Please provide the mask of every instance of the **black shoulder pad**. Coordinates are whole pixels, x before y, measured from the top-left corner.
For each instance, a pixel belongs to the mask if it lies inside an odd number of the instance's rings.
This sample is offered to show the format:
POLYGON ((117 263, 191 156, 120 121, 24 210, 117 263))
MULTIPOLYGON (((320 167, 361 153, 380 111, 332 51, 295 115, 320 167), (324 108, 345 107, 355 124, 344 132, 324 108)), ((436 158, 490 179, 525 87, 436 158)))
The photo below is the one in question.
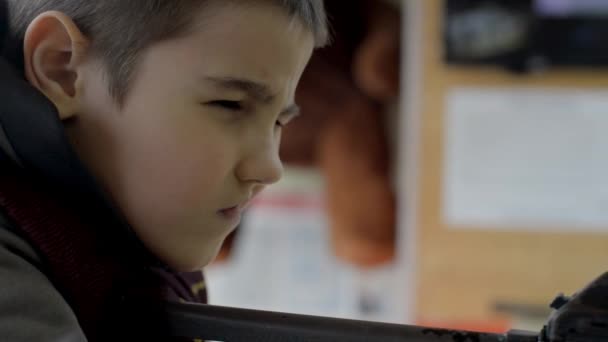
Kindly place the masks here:
POLYGON ((0 0, 0 53, 3 50, 5 42, 7 39, 9 26, 8 15, 8 8, 6 3, 4 0, 0 0))

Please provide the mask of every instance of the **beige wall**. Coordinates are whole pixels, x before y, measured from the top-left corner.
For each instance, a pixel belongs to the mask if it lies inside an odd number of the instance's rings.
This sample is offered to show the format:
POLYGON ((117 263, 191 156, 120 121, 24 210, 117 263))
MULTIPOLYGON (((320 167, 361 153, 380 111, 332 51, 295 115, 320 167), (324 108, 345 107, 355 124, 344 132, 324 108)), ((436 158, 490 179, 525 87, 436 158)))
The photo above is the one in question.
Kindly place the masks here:
POLYGON ((423 68, 421 73, 420 112, 421 123, 417 199, 417 236, 416 299, 415 316, 424 319, 469 320, 484 320, 494 316, 492 306, 495 301, 508 300, 523 303, 545 305, 560 291, 573 292, 602 272, 608 270, 608 235, 592 234, 561 234, 477 232, 463 230, 451 231, 440 221, 442 158, 443 106, 446 90, 454 86, 561 86, 587 88, 608 87, 608 72, 572 70, 546 73, 542 75, 520 77, 492 68, 470 68, 448 67, 441 62, 441 10, 442 0, 424 0, 419 2, 423 7, 422 28, 423 68))

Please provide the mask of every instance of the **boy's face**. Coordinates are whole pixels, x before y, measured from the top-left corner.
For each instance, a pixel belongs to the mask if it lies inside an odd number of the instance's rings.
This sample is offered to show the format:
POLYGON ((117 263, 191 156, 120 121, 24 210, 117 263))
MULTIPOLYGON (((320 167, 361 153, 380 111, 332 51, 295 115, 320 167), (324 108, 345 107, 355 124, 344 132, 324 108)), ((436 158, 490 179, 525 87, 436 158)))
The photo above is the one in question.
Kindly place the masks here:
POLYGON ((27 71, 28 78, 55 102, 66 121, 66 129, 78 153, 112 197, 145 245, 167 263, 178 270, 191 270, 202 267, 212 261, 226 236, 238 225, 242 211, 248 201, 268 185, 277 182, 281 178, 282 166, 278 154, 282 124, 286 124, 298 111, 293 101, 296 86, 314 48, 313 36, 304 26, 292 21, 282 9, 261 1, 251 5, 219 5, 206 9, 202 23, 186 36, 157 44, 144 51, 123 106, 119 107, 109 94, 102 70, 96 60, 86 60, 74 67, 74 59, 64 67, 74 72, 74 93, 65 91, 65 98, 54 88, 44 83, 55 81, 65 90, 65 77, 53 76, 51 70, 45 74, 44 64, 60 63, 56 60, 36 62, 36 53, 25 57, 34 61, 27 71))

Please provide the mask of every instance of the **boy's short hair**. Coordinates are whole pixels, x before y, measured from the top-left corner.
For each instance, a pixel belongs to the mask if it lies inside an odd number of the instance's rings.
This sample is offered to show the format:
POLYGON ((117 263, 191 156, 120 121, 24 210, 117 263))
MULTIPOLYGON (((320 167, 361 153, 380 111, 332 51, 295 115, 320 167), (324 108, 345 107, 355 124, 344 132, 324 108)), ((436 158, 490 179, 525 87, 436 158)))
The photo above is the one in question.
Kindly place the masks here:
MULTIPOLYGON (((91 41, 91 52, 95 57, 99 57, 106 67, 111 94, 120 104, 124 100, 141 52, 152 44, 176 37, 187 32, 192 25, 197 13, 211 0, 103 0, 96 1, 88 0, 7 0, 9 6, 11 34, 8 46, 4 52, 8 59, 19 68, 23 70, 23 40, 28 26, 38 15, 46 11, 55 10, 62 12, 71 17, 79 28, 91 41)), ((327 44, 329 38, 325 8, 322 0, 255 0, 259 1, 272 1, 286 10, 293 19, 299 20, 314 33, 317 47, 327 44)), ((212 0, 222 2, 228 0, 212 0)), ((233 2, 246 0, 230 0, 233 2)))

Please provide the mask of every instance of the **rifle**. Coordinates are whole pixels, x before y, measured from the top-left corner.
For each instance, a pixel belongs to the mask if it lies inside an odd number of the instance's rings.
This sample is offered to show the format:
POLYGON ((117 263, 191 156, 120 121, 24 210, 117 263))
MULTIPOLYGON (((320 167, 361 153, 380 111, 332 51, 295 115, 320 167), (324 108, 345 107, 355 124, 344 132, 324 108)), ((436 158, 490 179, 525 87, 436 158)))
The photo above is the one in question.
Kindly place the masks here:
POLYGON ((445 341, 464 342, 608 342, 608 273, 606 273, 570 297, 559 295, 551 304, 552 312, 541 332, 520 331, 515 330, 500 334, 440 329, 425 327, 320 317, 195 304, 173 303, 163 303, 160 307, 167 321, 170 336, 202 341, 209 340, 228 342, 271 342, 275 341, 296 342, 440 342, 445 341))

